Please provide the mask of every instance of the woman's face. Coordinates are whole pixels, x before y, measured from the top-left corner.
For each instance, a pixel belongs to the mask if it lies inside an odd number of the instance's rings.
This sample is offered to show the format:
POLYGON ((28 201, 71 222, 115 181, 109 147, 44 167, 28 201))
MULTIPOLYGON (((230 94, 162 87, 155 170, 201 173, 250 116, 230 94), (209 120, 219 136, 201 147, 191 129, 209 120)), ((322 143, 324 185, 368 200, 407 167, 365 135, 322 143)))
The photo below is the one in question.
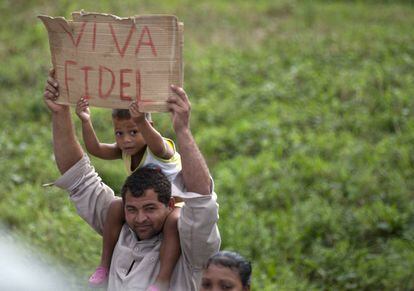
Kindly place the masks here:
POLYGON ((241 280, 238 273, 232 269, 224 266, 211 264, 205 271, 204 269, 201 285, 200 291, 207 291, 205 290, 214 291, 220 291, 224 290, 229 291, 245 291, 250 289, 248 288, 243 288, 241 280))

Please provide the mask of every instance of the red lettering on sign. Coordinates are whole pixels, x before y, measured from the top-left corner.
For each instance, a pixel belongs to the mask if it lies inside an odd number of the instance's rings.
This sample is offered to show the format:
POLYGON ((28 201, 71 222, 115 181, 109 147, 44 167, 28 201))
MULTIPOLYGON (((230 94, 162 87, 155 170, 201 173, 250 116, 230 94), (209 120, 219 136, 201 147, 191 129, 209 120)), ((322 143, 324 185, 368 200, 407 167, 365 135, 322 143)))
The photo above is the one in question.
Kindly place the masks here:
POLYGON ((130 87, 130 83, 128 82, 124 82, 124 74, 128 73, 132 73, 132 70, 130 69, 121 69, 120 72, 120 99, 123 100, 132 101, 132 98, 129 96, 124 94, 124 88, 130 87))
POLYGON ((114 87, 115 83, 115 77, 114 72, 110 69, 106 67, 102 66, 99 66, 99 84, 98 88, 99 92, 99 97, 105 99, 110 95, 114 87), (111 75, 111 84, 107 92, 103 93, 102 91, 103 73, 104 71, 102 70, 107 70, 111 75))
POLYGON ((113 38, 118 51, 121 56, 122 57, 123 57, 129 45, 130 39, 131 41, 132 34, 135 30, 135 26, 133 23, 132 25, 123 47, 122 50, 119 46, 118 40, 117 38, 114 30, 112 24, 109 23, 109 25, 111 32, 113 38))
POLYGON ((65 73, 64 77, 66 89, 67 94, 68 98, 68 102, 70 100, 69 89, 68 81, 70 81, 74 80, 73 78, 69 78, 68 75, 68 65, 74 65, 78 64, 74 61, 70 60, 66 60, 64 66, 64 73, 65 73))
POLYGON ((65 26, 60 23, 59 23, 60 25, 65 31, 69 36, 74 46, 78 47, 79 44, 84 31, 85 27, 87 23, 88 22, 83 22, 81 26, 81 29, 77 37, 76 42, 74 39, 72 32, 68 31, 65 26))
MULTIPOLYGON (((115 71, 105 66, 100 65, 98 70, 94 67, 90 66, 84 66, 80 67, 76 61, 66 59, 64 67, 64 79, 67 95, 67 101, 71 104, 69 96, 72 90, 69 86, 69 81, 75 81, 75 77, 83 70, 83 74, 84 92, 82 92, 82 96, 88 99, 92 98, 91 96, 97 96, 102 99, 113 98, 117 97, 122 101, 132 101, 134 93, 127 93, 127 88, 132 89, 133 85, 135 85, 135 97, 137 101, 141 101, 141 87, 142 85, 140 69, 132 70, 134 69, 125 68, 115 71), (90 72, 98 71, 98 80, 90 79, 90 72), (119 85, 119 96, 114 96, 113 91, 116 85, 119 85), (90 92, 90 89, 96 88, 95 83, 97 86, 97 91, 90 92), (70 74, 69 70, 72 70, 73 75, 70 74), (90 87, 92 81, 94 83, 92 87, 90 87), (119 71, 119 80, 117 74, 119 71)), ((77 84, 76 90, 77 88, 83 85, 77 84)), ((73 91, 78 94, 78 90, 73 91)))
POLYGON ((157 55, 156 49, 152 40, 151 34, 149 28, 146 26, 145 25, 141 31, 141 34, 136 47, 135 54, 138 54, 140 49, 141 45, 146 45, 151 47, 152 52, 154 56, 158 56, 157 55), (143 42, 144 35, 147 35, 148 39, 146 42, 143 42))
POLYGON ((84 87, 85 89, 83 97, 86 99, 90 99, 91 98, 89 93, 88 80, 88 71, 94 68, 91 67, 89 66, 85 66, 80 69, 84 71, 84 87))

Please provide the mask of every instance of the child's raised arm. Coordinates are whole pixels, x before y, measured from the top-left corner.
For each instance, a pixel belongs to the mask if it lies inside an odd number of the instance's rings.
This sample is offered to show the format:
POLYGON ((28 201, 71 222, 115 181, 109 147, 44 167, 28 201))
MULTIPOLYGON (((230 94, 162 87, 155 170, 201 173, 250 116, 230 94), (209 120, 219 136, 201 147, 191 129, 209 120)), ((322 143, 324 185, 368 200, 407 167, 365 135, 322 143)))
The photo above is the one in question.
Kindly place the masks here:
POLYGON ((139 108, 138 103, 134 102, 130 105, 129 109, 131 117, 138 127, 149 148, 153 154, 160 158, 167 159, 171 158, 174 154, 174 149, 165 141, 161 135, 152 125, 150 121, 146 120, 144 113, 139 112, 139 108))
POLYGON ((89 104, 85 98, 80 98, 77 104, 76 109, 76 113, 80 119, 82 124, 82 133, 85 146, 88 152, 89 153, 94 156, 106 160, 119 159, 122 157, 122 153, 118 146, 114 143, 115 144, 100 143, 96 135, 91 121, 90 114, 89 104))

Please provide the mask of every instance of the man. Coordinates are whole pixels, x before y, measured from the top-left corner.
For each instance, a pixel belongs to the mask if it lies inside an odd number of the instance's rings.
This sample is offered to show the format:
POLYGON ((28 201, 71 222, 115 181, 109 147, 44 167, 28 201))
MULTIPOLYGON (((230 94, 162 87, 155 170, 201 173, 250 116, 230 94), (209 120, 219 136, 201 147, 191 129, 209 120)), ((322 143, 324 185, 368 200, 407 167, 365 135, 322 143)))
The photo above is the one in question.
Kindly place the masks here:
MULTIPOLYGON (((212 182, 207 165, 194 140, 189 125, 191 105, 185 92, 181 87, 171 86, 172 93, 168 100, 168 107, 171 113, 173 126, 179 147, 182 161, 182 170, 174 184, 182 183, 186 191, 182 193, 185 204, 182 209, 178 224, 180 237, 181 253, 170 282, 170 289, 179 291, 198 290, 200 284, 202 269, 208 258, 219 250, 220 238, 217 226, 218 208, 212 182)), ((144 187, 141 194, 136 195, 134 178, 128 178, 123 190, 126 223, 123 227, 113 254, 109 275, 108 290, 146 290, 154 281, 159 269, 159 253, 162 236, 161 231, 163 223, 170 210, 172 202, 162 203, 155 185, 144 187)), ((44 93, 45 102, 52 114, 53 148, 57 166, 62 176, 54 183, 59 187, 67 190, 79 213, 98 233, 102 233, 103 226, 110 203, 115 199, 113 191, 103 183, 91 165, 89 159, 84 153, 74 133, 69 107, 55 103, 59 93, 58 83, 54 78, 54 71, 50 70, 44 93)), ((156 175, 147 168, 145 175, 156 175)), ((142 177, 137 180, 142 181, 142 177)))

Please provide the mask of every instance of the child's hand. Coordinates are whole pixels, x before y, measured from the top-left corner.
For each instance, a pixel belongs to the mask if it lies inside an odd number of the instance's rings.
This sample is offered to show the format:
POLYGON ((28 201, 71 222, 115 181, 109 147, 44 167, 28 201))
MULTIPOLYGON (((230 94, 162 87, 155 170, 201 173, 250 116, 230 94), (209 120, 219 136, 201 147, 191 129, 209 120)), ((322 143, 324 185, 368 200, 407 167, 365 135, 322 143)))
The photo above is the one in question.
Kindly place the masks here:
POLYGON ((139 106, 137 102, 135 101, 131 103, 129 107, 129 111, 132 119, 137 123, 141 123, 141 122, 145 121, 145 114, 140 112, 139 110, 139 106))
POLYGON ((82 122, 86 122, 90 120, 90 113, 89 104, 87 100, 83 97, 81 97, 77 103, 76 108, 76 113, 82 122))

